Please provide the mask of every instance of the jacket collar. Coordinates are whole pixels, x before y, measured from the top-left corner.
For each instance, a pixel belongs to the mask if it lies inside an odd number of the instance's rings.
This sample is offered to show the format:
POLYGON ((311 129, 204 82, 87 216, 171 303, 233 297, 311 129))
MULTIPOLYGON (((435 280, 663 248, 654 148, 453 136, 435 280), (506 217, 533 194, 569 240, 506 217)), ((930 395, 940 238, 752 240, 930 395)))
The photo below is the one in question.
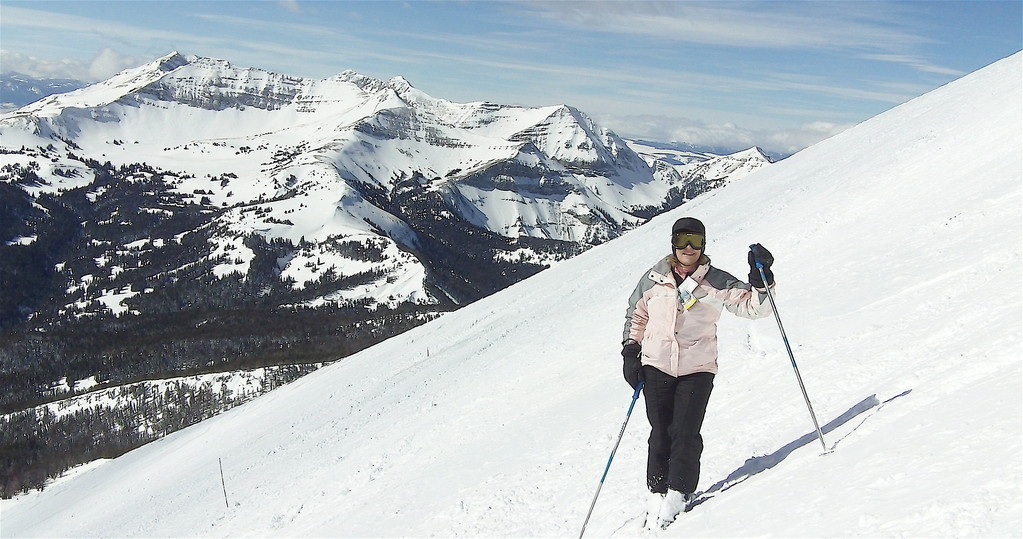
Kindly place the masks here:
MULTIPOLYGON (((672 275, 673 269, 670 260, 670 255, 657 263, 650 271, 649 278, 657 283, 675 285, 675 280, 672 275)), ((701 281, 706 275, 710 268, 710 259, 705 255, 701 255, 700 264, 694 272, 689 276, 697 281, 701 281)))

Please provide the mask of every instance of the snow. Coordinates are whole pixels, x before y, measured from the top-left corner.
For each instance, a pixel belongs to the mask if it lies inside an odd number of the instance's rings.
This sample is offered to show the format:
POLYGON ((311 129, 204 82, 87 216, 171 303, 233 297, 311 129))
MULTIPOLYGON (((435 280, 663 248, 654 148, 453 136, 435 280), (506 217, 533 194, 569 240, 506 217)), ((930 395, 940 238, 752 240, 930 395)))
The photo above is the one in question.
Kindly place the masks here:
POLYGON ((114 314, 119 315, 129 311, 129 308, 122 303, 140 293, 131 289, 133 288, 129 285, 118 290, 110 290, 104 289, 100 295, 96 299, 114 314))
POLYGON ((588 537, 1018 536, 1023 528, 1023 412, 1021 250, 1023 54, 1016 54, 682 206, 627 234, 489 297, 323 369, 239 407, 108 462, 88 467, 40 492, 0 501, 2 537, 297 536, 577 536, 633 393, 621 378, 619 343, 627 299, 636 281, 666 249, 671 223, 681 215, 699 216, 708 226, 709 254, 720 268, 745 276, 747 245, 760 241, 776 255, 778 307, 830 452, 823 456, 774 321, 723 317, 719 327, 721 365, 704 428, 703 488, 707 499, 665 531, 642 532, 646 432, 642 401, 637 404, 586 531, 588 537), (222 458, 227 507, 217 460, 222 458))
POLYGON ((90 377, 77 381, 74 386, 75 391, 87 391, 92 388, 99 384, 97 381, 96 376, 90 376, 90 377))
POLYGON ((6 242, 6 245, 31 245, 35 243, 37 237, 35 234, 30 236, 18 236, 9 241, 6 242))

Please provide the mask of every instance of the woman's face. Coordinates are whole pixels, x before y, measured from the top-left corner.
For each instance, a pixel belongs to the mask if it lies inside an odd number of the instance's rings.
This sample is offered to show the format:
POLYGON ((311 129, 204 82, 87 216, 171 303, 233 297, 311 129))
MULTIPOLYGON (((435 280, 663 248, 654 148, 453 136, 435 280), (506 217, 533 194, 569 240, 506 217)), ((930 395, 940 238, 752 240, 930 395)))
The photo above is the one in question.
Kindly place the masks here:
POLYGON ((675 257, 681 262, 683 266, 689 267, 693 267, 697 265, 700 258, 701 252, 690 245, 688 245, 683 248, 675 248, 675 257))

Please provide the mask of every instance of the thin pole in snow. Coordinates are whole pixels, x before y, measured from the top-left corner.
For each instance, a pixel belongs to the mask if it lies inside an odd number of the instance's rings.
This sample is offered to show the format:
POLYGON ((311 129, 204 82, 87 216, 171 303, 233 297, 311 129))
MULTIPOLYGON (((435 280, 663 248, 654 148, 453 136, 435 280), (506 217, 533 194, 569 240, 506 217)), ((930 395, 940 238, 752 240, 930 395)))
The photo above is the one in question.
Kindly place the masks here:
MULTIPOLYGON (((820 442, 825 453, 829 452, 823 437, 823 434, 813 409, 797 365, 778 312, 773 296, 767 283, 767 279, 763 264, 754 257, 755 264, 759 271, 778 326, 786 349, 796 376, 798 383, 807 406, 818 436, 820 442)), ((750 245, 751 249, 755 246, 750 245)))
POLYGON ((644 385, 644 381, 640 381, 636 388, 624 422, 606 465, 604 472, 599 483, 594 497, 580 532, 579 538, 582 539, 587 525, 594 508, 601 489, 610 467, 611 463, 624 434, 630 417, 636 402, 644 385))
POLYGON ((225 500, 225 504, 227 508, 231 508, 230 507, 226 490, 226 484, 224 480, 222 461, 222 459, 218 457, 218 461, 220 468, 220 474, 222 482, 222 486, 225 500))

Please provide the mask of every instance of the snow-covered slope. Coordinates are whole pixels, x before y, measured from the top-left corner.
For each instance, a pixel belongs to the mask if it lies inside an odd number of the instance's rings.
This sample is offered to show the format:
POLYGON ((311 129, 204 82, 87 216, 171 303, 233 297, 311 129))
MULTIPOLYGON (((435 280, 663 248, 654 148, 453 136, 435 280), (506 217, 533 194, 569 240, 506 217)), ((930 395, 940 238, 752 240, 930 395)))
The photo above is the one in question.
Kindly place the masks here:
MULTIPOLYGON (((1023 55, 1016 54, 685 205, 618 240, 606 243, 520 283, 210 420, 58 482, 42 492, 2 502, 2 536, 572 536, 577 535, 632 393, 621 379, 618 346, 626 300, 639 276, 666 251, 671 222, 685 213, 701 217, 708 225, 710 255, 717 266, 743 276, 747 244, 760 241, 775 253, 779 309, 832 454, 822 455, 774 322, 721 319, 721 366, 704 429, 703 502, 658 536, 1014 536, 1022 529, 1021 437, 1021 227, 1023 55)), ((598 500, 587 536, 641 536, 646 427, 639 403, 598 500)))
POLYGON ((52 94, 71 91, 87 85, 82 81, 70 79, 35 78, 16 72, 5 72, 0 74, 0 112, 18 108, 52 94))

